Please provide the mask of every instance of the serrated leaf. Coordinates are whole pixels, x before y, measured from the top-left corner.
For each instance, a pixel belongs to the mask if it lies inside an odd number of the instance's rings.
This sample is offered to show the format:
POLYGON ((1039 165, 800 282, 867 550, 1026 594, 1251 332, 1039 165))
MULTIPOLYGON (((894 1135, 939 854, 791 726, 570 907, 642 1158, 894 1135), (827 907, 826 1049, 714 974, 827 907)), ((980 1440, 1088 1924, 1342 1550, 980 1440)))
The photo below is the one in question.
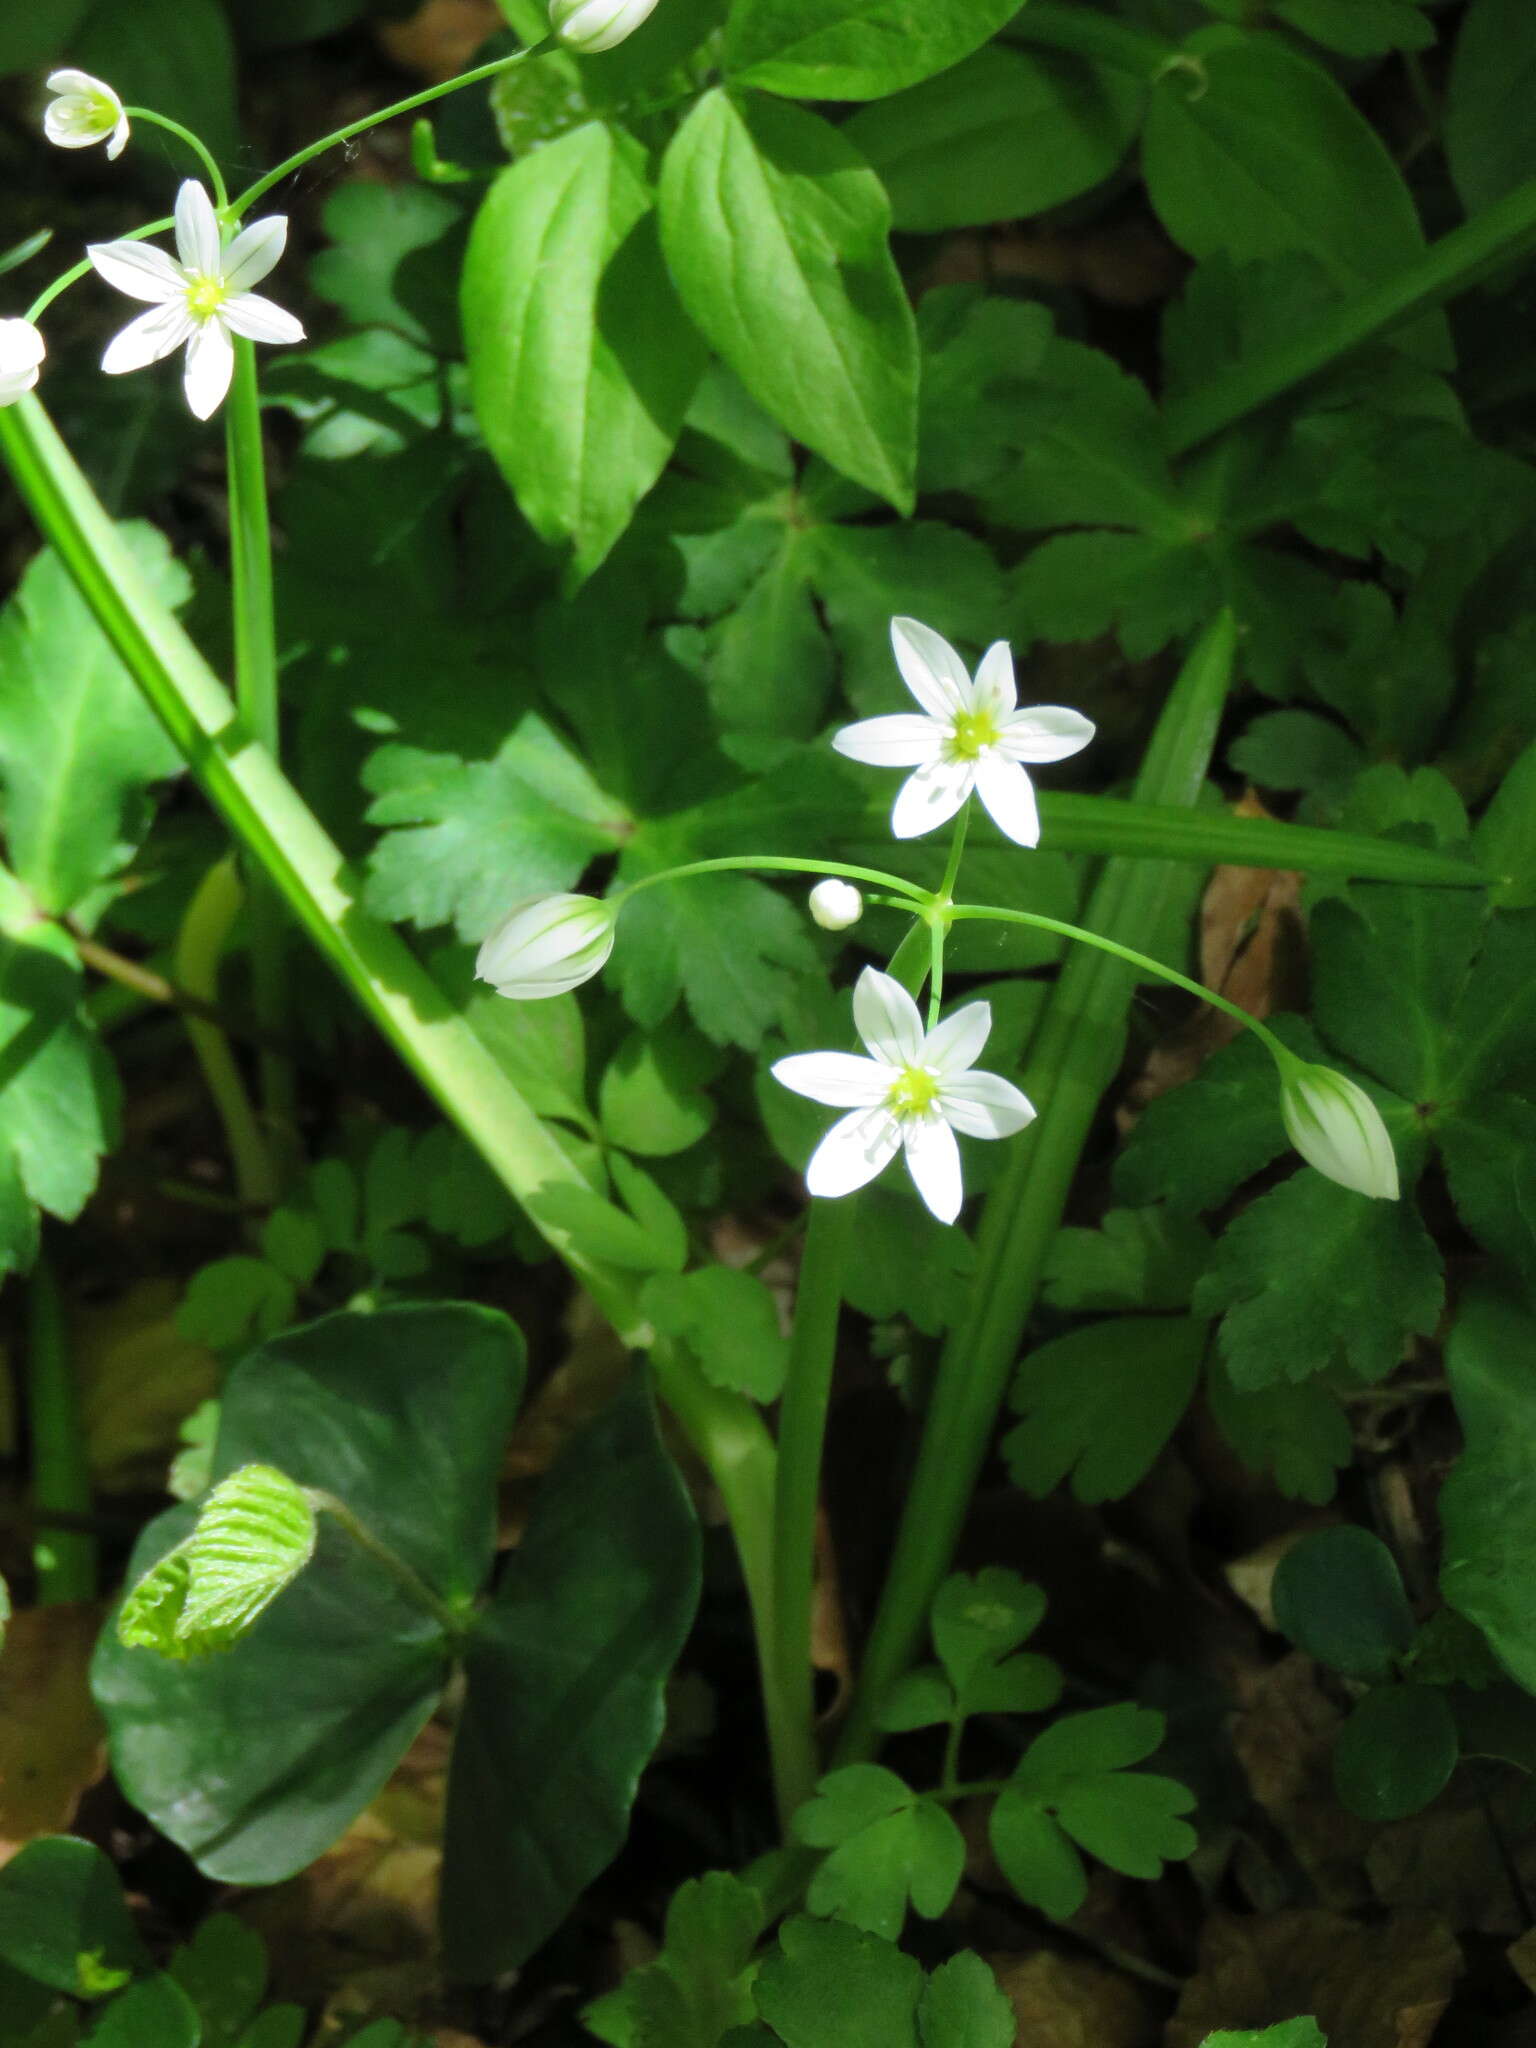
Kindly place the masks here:
POLYGON ((794 1816, 798 1839, 831 1851, 813 1877, 807 1896, 810 1909, 894 1940, 900 1933, 909 1903, 922 1916, 934 1919, 948 1909, 963 1871, 964 1841, 950 1815, 934 1801, 915 1795, 896 1774, 874 1765, 853 1765, 831 1773, 821 1781, 814 1799, 794 1816))
POLYGON ((668 1908, 663 1950, 655 1963, 630 1975, 606 2004, 632 2021, 632 2048, 716 2048, 724 2031, 753 2019, 749 1969, 764 1923, 764 1908, 758 1893, 726 1872, 710 1872, 679 1887, 668 1908))
POLYGON ((599 1115, 605 1137, 627 1151, 646 1156, 667 1156, 687 1149, 706 1133, 715 1119, 715 1106, 706 1089, 720 1068, 719 1052, 682 1024, 671 1024, 650 1034, 633 1033, 621 1043, 603 1075, 599 1091, 599 1115))
POLYGON ((1069 1226, 1058 1231, 1048 1252, 1042 1280, 1042 1298, 1053 1308, 1075 1311, 1117 1309, 1172 1310, 1186 1306, 1193 1287, 1210 1256, 1213 1241, 1201 1225, 1161 1207, 1109 1210, 1096 1230, 1069 1226))
MULTIPOLYGON (((1288 1147, 1280 1116, 1279 1089, 1272 1056, 1252 1035, 1244 1033, 1205 1062, 1193 1078, 1153 1100, 1139 1120, 1114 1166, 1116 1192, 1137 1207, 1163 1199, 1178 1212, 1211 1210, 1288 1147)), ((1310 1032, 1278 1034, 1304 1058, 1322 1059, 1323 1050, 1310 1032)))
POLYGON ((1271 1474, 1280 1493, 1321 1506, 1334 1497, 1338 1473, 1348 1467, 1353 1457, 1353 1437, 1348 1417, 1335 1396, 1318 1384, 1278 1385, 1255 1390, 1238 1390, 1220 1359, 1212 1359, 1207 1376, 1207 1399, 1216 1424, 1250 1472, 1271 1474))
POLYGON ((1041 1587, 1024 1581, 1017 1573, 1002 1567, 988 1567, 975 1574, 955 1573, 943 1582, 933 1600, 929 1627, 936 1652, 957 1697, 963 1699, 967 1690, 982 1673, 1026 1640, 1040 1624, 1046 1611, 1046 1597, 1041 1587))
MULTIPOLYGON (((684 998, 696 1025, 713 1042, 754 1048, 778 1020, 790 996, 796 973, 814 965, 815 957, 801 914, 787 901, 755 878, 730 874, 709 876, 646 891, 627 904, 612 967, 627 1012, 643 1030, 655 1029, 684 998)), ((647 838, 648 860, 662 865, 660 832, 647 838)), ((621 863, 620 879, 633 879, 644 867, 621 863)), ((695 856, 684 840, 671 848, 680 860, 695 856)))
POLYGON ((931 0, 917 9, 907 0, 733 0, 725 41, 725 65, 737 81, 772 92, 810 99, 865 100, 894 93, 957 63, 1001 27, 1013 11, 1009 0, 931 0))
POLYGON ((777 1304, 767 1287, 753 1275, 716 1264, 688 1274, 659 1274, 647 1281, 641 1295, 641 1310, 662 1331, 681 1340, 693 1355, 704 1377, 712 1384, 741 1393, 758 1402, 773 1402, 782 1390, 788 1359, 788 1341, 780 1327, 777 1304))
POLYGON ((919 2007, 918 2024, 923 2048, 1012 2048, 1016 2032, 1016 2013, 988 1966, 979 1955, 967 1951, 950 1959, 930 1976, 919 2007))
POLYGON ((745 386, 787 430, 843 472, 908 511, 912 505, 918 355, 912 316, 886 242, 890 208, 878 179, 838 131, 809 112, 756 95, 739 104, 718 88, 698 101, 668 148, 660 184, 661 237, 673 280, 693 320, 745 386))
POLYGON ((1311 927, 1314 1014, 1318 1030, 1340 1051, 1410 1102, 1434 1102, 1446 1083, 1449 1023, 1485 930, 1485 908, 1475 893, 1359 884, 1351 892, 1350 904, 1330 900, 1317 906, 1311 927))
POLYGON ((890 1943, 844 1924, 800 1918, 788 1921, 781 1934, 779 1951, 765 1959, 753 1992, 758 2011, 786 2048, 916 2048, 915 2015, 924 1984, 921 1966, 890 1943))
POLYGON ((1200 1319, 1128 1317, 1071 1332, 1037 1349, 1023 1361, 1009 1403, 1025 1419, 1004 1438, 1001 1448, 1015 1483, 1041 1499, 1071 1474, 1074 1497, 1089 1505, 1123 1497, 1147 1475, 1193 1397, 1208 1340, 1208 1326, 1200 1319))

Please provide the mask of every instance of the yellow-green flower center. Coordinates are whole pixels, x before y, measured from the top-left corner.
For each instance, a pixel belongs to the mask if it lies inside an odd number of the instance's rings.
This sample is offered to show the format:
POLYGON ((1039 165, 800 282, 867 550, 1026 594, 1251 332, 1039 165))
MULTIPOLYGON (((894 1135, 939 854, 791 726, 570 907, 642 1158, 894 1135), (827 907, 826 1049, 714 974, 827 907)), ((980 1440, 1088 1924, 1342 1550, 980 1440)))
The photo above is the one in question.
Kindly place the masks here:
POLYGON ((186 297, 187 310, 196 320, 205 321, 214 316, 229 296, 229 291, 222 279, 211 277, 196 277, 189 284, 186 297))
POLYGON ((900 1070, 888 1093, 886 1106, 892 1114, 899 1118, 918 1116, 927 1112, 939 1098, 939 1084, 937 1078, 925 1068, 908 1066, 900 1070))
POLYGON ((953 758, 964 760, 975 760, 997 744, 1000 734, 995 718, 989 711, 979 710, 957 714, 950 737, 949 750, 953 758))

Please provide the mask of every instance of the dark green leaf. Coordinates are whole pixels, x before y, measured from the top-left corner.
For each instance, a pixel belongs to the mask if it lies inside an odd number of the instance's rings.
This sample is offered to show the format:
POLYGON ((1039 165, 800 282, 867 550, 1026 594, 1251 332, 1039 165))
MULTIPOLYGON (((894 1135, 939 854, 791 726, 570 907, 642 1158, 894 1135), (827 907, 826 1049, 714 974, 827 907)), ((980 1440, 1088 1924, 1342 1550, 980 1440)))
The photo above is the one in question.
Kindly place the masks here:
POLYGON ((1350 1464, 1353 1454, 1353 1437, 1348 1416, 1335 1397, 1318 1384, 1278 1385, 1256 1390, 1238 1390, 1221 1360, 1211 1360, 1207 1378, 1207 1397, 1214 1420, 1240 1459, 1252 1472, 1271 1472, 1278 1491, 1320 1506, 1333 1498, 1339 1472, 1350 1464))
POLYGON ((1422 11, 1428 0, 1276 0, 1276 16, 1333 51, 1352 57, 1376 56, 1394 49, 1421 50, 1434 45, 1435 28, 1422 11))
POLYGON ((110 2003, 85 2038, 85 2048, 201 2048, 224 2037, 200 2035, 198 2015, 186 1993, 172 1976, 161 1972, 138 1981, 110 2003))
MULTIPOLYGON (((1192 1079, 1154 1099, 1137 1123, 1115 1165, 1115 1189, 1135 1206, 1163 1200, 1180 1213, 1210 1210, 1285 1150, 1288 1144, 1280 1117, 1278 1082, 1271 1054, 1246 1032, 1208 1059, 1192 1079)), ((1285 1035, 1303 1056, 1317 1056, 1321 1050, 1309 1033, 1285 1035)))
POLYGON ((981 1957, 965 1951, 934 1971, 925 1988, 917 2017, 923 2048, 1012 2048, 1016 2033, 1016 2010, 981 1957))
POLYGON ((1435 1102, 1447 1077, 1447 1028, 1484 929, 1484 906, 1475 892, 1360 886, 1351 892, 1351 906, 1334 900, 1319 905, 1312 921, 1314 1009, 1318 1029, 1338 1050, 1411 1102, 1435 1102))
MULTIPOLYGON (((150 107, 190 127, 224 165, 233 165, 240 145, 233 41, 225 12, 218 0, 137 0, 130 15, 112 0, 99 0, 71 38, 66 55, 70 63, 110 81, 126 103, 150 107)), ((142 124, 135 132, 135 147, 169 159, 183 175, 201 176, 201 166, 184 144, 142 124)))
POLYGON ((1041 1499, 1071 1474, 1074 1497, 1089 1505, 1124 1497, 1150 1470, 1192 1399, 1209 1338, 1205 1322, 1188 1318, 1127 1317, 1075 1330, 1036 1349, 1021 1365, 1011 1393, 1012 1410, 1025 1418, 1003 1440, 1002 1449, 1015 1483, 1041 1499))
POLYGON ((1211 1254, 1212 1239, 1200 1224, 1162 1207, 1106 1211, 1100 1229, 1067 1227, 1058 1231, 1048 1254, 1042 1282, 1042 1298, 1052 1307, 1073 1311, 1118 1309, 1171 1310, 1182 1308, 1211 1254))
POLYGON ((43 1984, 78 1997, 96 1999, 116 1989, 148 1964, 148 1956, 130 1917, 117 1873, 108 1858, 91 1843, 61 1834, 26 1843, 0 1872, 0 1961, 43 1984))
MULTIPOLYGON (((1490 898, 1499 908, 1526 909, 1536 905, 1536 742, 1531 743, 1515 760, 1478 825, 1474 847, 1479 864, 1495 879, 1490 898)), ((1532 60, 1536 63, 1536 43, 1532 60)))
POLYGON ((755 1982, 754 1997, 758 2011, 787 2048, 916 2048, 915 2015, 924 1982, 921 1967, 888 1942, 844 1924, 799 1918, 789 1921, 782 1930, 780 1951, 767 1957, 755 1982))
POLYGON ((8 10, 0 28, 0 76, 41 68, 64 57, 77 26, 89 11, 91 0, 35 0, 23 10, 8 10))
POLYGON ((1459 1758, 1459 1743, 1455 1720, 1445 1692, 1437 1687, 1413 1683, 1379 1685, 1358 1702, 1342 1730, 1334 1754, 1334 1776, 1340 1799, 1349 1812, 1376 1822, 1401 1820, 1422 1810, 1444 1789, 1459 1758))
POLYGON ((916 8, 907 0, 733 0, 726 33, 725 66, 739 81, 796 98, 858 100, 884 97, 949 68, 976 48, 1006 22, 1014 10, 1010 0, 930 0, 916 8))
POLYGON ((1027 1794, 1008 1787, 997 1797, 989 1821, 989 1840, 1005 1879, 1024 1902, 1057 1919, 1071 1918, 1087 1896, 1087 1877, 1080 1856, 1055 1820, 1027 1794))
POLYGON ((1411 1643, 1414 1632, 1413 1616, 1395 1560, 1380 1539, 1361 1527, 1342 1525, 1309 1533, 1284 1554, 1274 1578, 1273 1599, 1276 1623, 1297 1647, 1335 1670, 1354 1678, 1377 1679, 1387 1676, 1411 1643))
POLYGON ((267 1980, 267 1951, 258 1933, 230 1913, 216 1913, 200 1925, 191 1941, 173 1956, 169 1971, 195 2008, 201 2032, 199 2048, 237 2048, 262 1999, 267 1980))
POLYGON ((1536 18, 1521 0, 1472 0, 1458 36, 1447 96, 1445 141, 1448 161, 1462 203, 1471 213, 1487 208, 1536 172, 1536 139, 1525 116, 1536 81, 1536 18))

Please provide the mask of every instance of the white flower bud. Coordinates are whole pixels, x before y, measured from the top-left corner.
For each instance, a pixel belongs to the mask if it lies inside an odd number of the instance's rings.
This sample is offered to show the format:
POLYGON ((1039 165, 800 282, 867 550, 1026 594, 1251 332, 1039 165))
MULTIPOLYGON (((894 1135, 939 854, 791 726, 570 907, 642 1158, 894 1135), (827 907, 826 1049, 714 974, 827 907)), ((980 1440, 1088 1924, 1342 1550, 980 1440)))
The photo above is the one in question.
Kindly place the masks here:
POLYGON ((24 318, 0 319, 0 406, 12 405, 36 385, 46 350, 42 333, 24 318))
POLYGON ((552 31, 563 44, 581 54, 595 54, 613 48, 636 30, 648 17, 656 5, 656 0, 550 0, 550 20, 552 31))
POLYGON ((129 140, 130 126, 121 98, 108 84, 78 69, 67 68, 54 71, 47 80, 48 89, 57 96, 44 112, 44 131, 48 141, 61 148, 78 149, 106 141, 108 159, 116 160, 129 140))
POLYGON ((809 894, 809 909, 814 922, 824 930, 836 932, 847 929, 860 919, 864 907, 860 891, 844 879, 828 878, 815 885, 809 894))
POLYGON ((1339 1184, 1369 1197, 1397 1200, 1399 1193, 1398 1167, 1391 1139, 1377 1106, 1358 1084, 1324 1065, 1289 1062, 1282 1073, 1281 1109, 1286 1131, 1294 1147, 1311 1166, 1339 1184))
POLYGON ((616 913, 614 905, 582 894, 564 893, 535 897, 515 907, 488 935, 477 953, 475 976, 495 987, 500 995, 521 1000, 545 998, 568 992, 597 975, 610 956, 614 941, 616 913))

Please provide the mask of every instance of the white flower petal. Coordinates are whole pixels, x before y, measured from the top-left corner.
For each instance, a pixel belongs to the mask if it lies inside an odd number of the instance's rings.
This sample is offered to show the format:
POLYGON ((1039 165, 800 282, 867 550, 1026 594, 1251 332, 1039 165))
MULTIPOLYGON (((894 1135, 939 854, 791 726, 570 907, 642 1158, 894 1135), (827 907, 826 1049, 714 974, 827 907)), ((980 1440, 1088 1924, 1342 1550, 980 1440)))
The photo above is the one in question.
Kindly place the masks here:
POLYGON ((286 216, 271 216, 249 224, 236 235, 223 256, 223 279, 230 292, 244 292, 267 276, 280 260, 286 244, 288 224, 286 216))
POLYGON ((972 706, 972 686, 963 660, 943 637, 917 620, 897 616, 891 622, 891 636, 895 658, 906 685, 923 710, 947 723, 972 706))
POLYGON ((185 292, 185 283, 173 261, 166 252, 144 242, 120 240, 103 245, 88 245, 86 253, 95 270, 113 287, 139 301, 161 305, 185 292))
POLYGON ((901 1130, 895 1118, 881 1109, 855 1110, 837 1122, 821 1141, 807 1166, 806 1185, 812 1196, 832 1198, 848 1194, 865 1185, 887 1166, 901 1146, 901 1130))
POLYGON ((921 1064, 935 1073, 944 1081, 969 1069, 981 1052, 991 1029, 992 1017, 990 1005, 984 1000, 967 1004, 939 1023, 927 1036, 921 1050, 921 1064))
POLYGON ((121 114, 114 127, 105 153, 108 160, 113 161, 120 157, 130 138, 130 124, 126 114, 121 114))
POLYGON ((994 642, 987 650, 977 670, 973 687, 975 711, 988 713, 1000 723, 1016 711, 1017 694, 1012 657, 1007 642, 994 642))
POLYGON ((958 1146, 952 1130, 938 1115, 908 1120, 901 1129, 908 1170, 925 1204, 938 1220, 949 1225, 957 1218, 964 1197, 958 1146))
POLYGON ((63 67, 50 73, 45 81, 48 91, 58 94, 94 98, 97 94, 109 91, 99 79, 77 68, 63 67))
POLYGON ((1088 745, 1095 734, 1095 725, 1075 710, 1058 706, 1038 706, 1013 713, 1003 726, 999 741, 1000 750, 1012 760, 1037 764, 1051 763, 1070 757, 1088 745))
POLYGON ((219 309, 217 317, 236 334, 265 343, 295 343, 305 339, 305 330, 296 318, 270 300, 253 293, 242 292, 226 301, 219 309))
POLYGON ((814 1052, 787 1056, 773 1064, 772 1073, 781 1084, 799 1094, 826 1105, 843 1108, 871 1108, 883 1103, 892 1085, 891 1067, 877 1060, 840 1052, 814 1052))
POLYGON ((189 407, 197 418, 207 420, 217 411, 228 391, 234 369, 234 349, 229 334, 218 319, 210 318, 195 327, 188 344, 184 380, 184 390, 189 407))
POLYGON ((184 269, 202 277, 215 278, 221 274, 221 241, 218 223, 209 195, 200 182, 188 179, 179 188, 174 211, 175 238, 180 261, 184 269))
POLYGON ((143 368, 170 355, 193 335, 194 323, 180 300, 154 307, 135 318, 115 336, 104 354, 101 367, 106 374, 119 375, 143 368))
POLYGON ((948 725, 926 715, 897 713, 865 720, 840 730, 833 736, 833 748, 845 757, 870 765, 886 767, 918 766, 941 757, 948 731, 948 725))
POLYGON ((988 813, 1006 836, 1021 846, 1033 847, 1039 844, 1040 823, 1034 790, 1024 769, 1016 763, 994 754, 977 761, 975 779, 977 792, 988 813))
POLYGON ((1036 1112, 1026 1096, 1005 1078, 985 1071, 972 1071, 944 1080, 939 1101, 939 1111, 953 1129, 974 1137, 998 1140, 1015 1134, 1034 1119, 1036 1112))
POLYGON ((55 146, 67 149, 81 149, 93 146, 103 139, 102 131, 91 117, 90 111, 77 102, 65 100, 55 102, 45 109, 43 120, 45 139, 55 146))
POLYGON ((924 1037, 922 1018, 912 997, 892 976, 868 967, 860 975, 853 997, 853 1015, 858 1034, 872 1055, 890 1065, 904 1067, 920 1063, 924 1037))
POLYGON ((894 836, 902 840, 920 836, 943 825, 963 806, 976 782, 977 763, 941 758, 918 769, 904 784, 893 805, 891 827, 894 836))

